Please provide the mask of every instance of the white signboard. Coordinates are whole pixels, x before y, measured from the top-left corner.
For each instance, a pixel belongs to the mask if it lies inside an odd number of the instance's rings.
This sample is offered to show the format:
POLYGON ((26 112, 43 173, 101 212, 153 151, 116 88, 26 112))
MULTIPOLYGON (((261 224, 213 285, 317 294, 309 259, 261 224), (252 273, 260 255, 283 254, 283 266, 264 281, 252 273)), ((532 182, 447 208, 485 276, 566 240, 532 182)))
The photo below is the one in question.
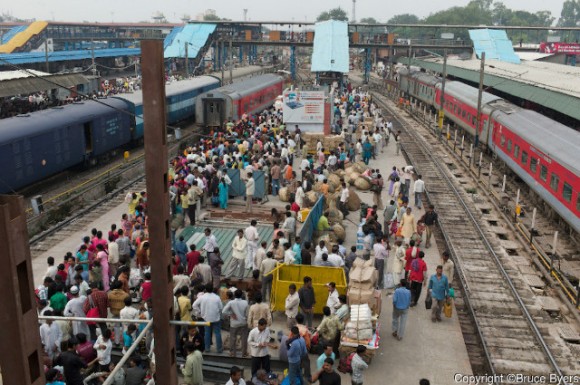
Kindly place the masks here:
POLYGON ((324 91, 308 91, 286 90, 283 96, 283 116, 285 124, 314 123, 324 123, 324 111, 325 95, 324 91))

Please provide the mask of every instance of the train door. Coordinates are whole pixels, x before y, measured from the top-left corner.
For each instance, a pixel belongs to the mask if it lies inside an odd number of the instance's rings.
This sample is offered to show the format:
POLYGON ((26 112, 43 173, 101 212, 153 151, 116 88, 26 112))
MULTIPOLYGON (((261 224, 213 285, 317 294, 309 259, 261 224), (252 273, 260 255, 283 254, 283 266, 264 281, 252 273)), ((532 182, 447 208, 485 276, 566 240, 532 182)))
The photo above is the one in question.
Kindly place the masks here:
POLYGON ((93 126, 92 121, 91 121, 84 123, 84 127, 85 147, 85 153, 88 157, 93 151, 93 126))
POLYGON ((206 126, 210 126, 214 127, 217 126, 221 127, 223 125, 225 113, 224 108, 224 104, 223 99, 203 99, 203 111, 205 119, 204 120, 206 126))

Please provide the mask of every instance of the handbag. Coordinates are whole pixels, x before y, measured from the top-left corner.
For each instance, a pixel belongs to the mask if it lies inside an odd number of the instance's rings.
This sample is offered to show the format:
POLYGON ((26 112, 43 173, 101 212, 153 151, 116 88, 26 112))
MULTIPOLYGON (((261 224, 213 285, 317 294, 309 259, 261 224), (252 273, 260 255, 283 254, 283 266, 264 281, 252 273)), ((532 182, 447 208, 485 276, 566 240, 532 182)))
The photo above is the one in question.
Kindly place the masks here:
POLYGON ((402 237, 402 226, 399 226, 396 232, 395 236, 399 238, 402 237))
MULTIPOLYGON (((89 300, 90 308, 86 315, 86 318, 99 318, 100 316, 99 310, 94 304, 93 300, 91 296, 89 296, 89 300)), ((96 322, 92 321, 87 321, 87 325, 92 326, 96 325, 96 322)))
POLYGON ((446 318, 451 318, 452 316, 452 300, 449 298, 445 301, 444 306, 444 313, 446 318))
POLYGON ((430 310, 432 307, 433 300, 432 299, 431 293, 428 293, 426 298, 425 301, 425 306, 427 310, 430 310))

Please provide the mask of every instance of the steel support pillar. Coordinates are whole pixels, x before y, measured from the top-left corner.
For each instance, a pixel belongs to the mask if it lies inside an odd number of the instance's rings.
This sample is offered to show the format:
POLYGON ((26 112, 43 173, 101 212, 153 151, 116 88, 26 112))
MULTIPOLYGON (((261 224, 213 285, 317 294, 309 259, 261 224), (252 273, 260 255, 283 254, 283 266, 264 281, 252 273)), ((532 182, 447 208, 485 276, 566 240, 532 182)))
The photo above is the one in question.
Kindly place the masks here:
POLYGON ((239 50, 238 63, 241 65, 243 65, 244 59, 244 53, 243 46, 240 45, 239 50))
POLYGON ((364 73, 364 84, 368 84, 370 80, 370 74, 372 67, 371 54, 371 50, 368 48, 366 48, 365 51, 364 73))
POLYGON ((142 46, 143 106, 145 150, 146 185, 148 194, 149 234, 151 249, 151 269, 153 297, 153 306, 155 313, 153 320, 156 364, 155 382, 160 384, 177 385, 177 370, 175 358, 175 329, 169 323, 173 317, 173 311, 170 228, 168 199, 168 160, 167 137, 165 114, 165 90, 162 40, 144 40, 142 46))
POLYGON ((43 353, 38 328, 39 328, 34 291, 26 216, 22 196, 16 196, 0 195, 0 241, 3 246, 2 251, 2 269, 0 269, 0 301, 2 308, 0 315, 0 366, 2 370, 2 380, 4 384, 25 384, 38 385, 45 384, 45 380, 42 362, 43 353))
POLYGON ((296 52, 296 46, 292 45, 290 47, 290 69, 292 81, 295 81, 296 79, 296 55, 295 50, 296 52))

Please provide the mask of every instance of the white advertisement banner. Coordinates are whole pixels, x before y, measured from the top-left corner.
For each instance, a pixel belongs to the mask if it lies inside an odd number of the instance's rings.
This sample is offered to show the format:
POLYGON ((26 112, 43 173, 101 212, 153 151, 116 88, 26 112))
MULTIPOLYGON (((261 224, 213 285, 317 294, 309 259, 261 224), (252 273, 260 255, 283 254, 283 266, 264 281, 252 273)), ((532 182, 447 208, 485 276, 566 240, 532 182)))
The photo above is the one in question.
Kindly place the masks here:
POLYGON ((283 116, 285 124, 314 123, 324 123, 324 111, 325 95, 324 91, 308 91, 286 90, 283 96, 283 116))

